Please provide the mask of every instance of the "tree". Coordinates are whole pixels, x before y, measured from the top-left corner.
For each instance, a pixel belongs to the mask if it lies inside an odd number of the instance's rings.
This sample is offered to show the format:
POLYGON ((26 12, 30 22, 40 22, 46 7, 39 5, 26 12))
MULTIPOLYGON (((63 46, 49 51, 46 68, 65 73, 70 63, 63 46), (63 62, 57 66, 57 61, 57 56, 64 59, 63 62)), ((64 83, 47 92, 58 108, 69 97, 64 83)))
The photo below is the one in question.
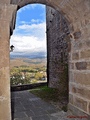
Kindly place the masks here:
POLYGON ((35 75, 35 79, 40 80, 42 80, 43 74, 39 72, 38 71, 35 75))

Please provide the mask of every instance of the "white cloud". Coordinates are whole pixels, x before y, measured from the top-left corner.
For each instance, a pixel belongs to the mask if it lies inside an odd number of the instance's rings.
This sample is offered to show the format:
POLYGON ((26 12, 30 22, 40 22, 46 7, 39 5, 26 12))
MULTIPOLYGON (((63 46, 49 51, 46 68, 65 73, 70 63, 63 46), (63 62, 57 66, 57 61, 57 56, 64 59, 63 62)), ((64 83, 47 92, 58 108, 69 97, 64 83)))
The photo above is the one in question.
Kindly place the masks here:
POLYGON ((36 4, 31 4, 29 5, 28 5, 22 8, 18 11, 17 19, 18 23, 16 26, 16 28, 10 41, 10 45, 14 45, 15 46, 15 50, 10 54, 18 54, 31 53, 38 52, 36 53, 41 52, 46 52, 46 24, 45 19, 31 19, 31 21, 27 22, 29 21, 25 22, 27 21, 20 21, 19 15, 20 15, 22 11, 27 10, 27 9, 30 10, 35 8, 36 9, 42 9, 43 13, 42 11, 43 14, 45 6, 44 5, 36 4))
MULTIPOLYGON (((46 39, 46 23, 44 22, 40 23, 36 23, 30 24, 25 23, 17 27, 15 34, 25 34, 23 35, 33 36, 39 38, 41 40, 46 39), (22 33, 22 32, 23 32, 24 33, 22 33)), ((34 22, 34 19, 33 20, 34 22)), ((38 19, 38 21, 39 21, 39 20, 38 19)))
POLYGON ((43 21, 39 19, 38 19, 33 19, 32 18, 31 23, 39 23, 43 21))
POLYGON ((39 52, 46 52, 46 37, 45 33, 46 27, 46 23, 42 22, 44 23, 34 24, 30 24, 32 25, 26 24, 24 24, 17 27, 17 30, 11 38, 10 43, 10 44, 15 46, 15 50, 14 50, 13 54, 18 53, 19 53, 19 52, 23 54, 24 53, 39 52), (25 31, 24 32, 22 35, 21 31, 25 31))
MULTIPOLYGON (((43 23, 35 24, 36 23, 29 25, 30 24, 25 24, 18 26, 18 29, 26 30, 27 31, 31 29, 44 29, 45 31, 46 27, 46 25, 43 21, 43 23)), ((33 19, 32 21, 34 22, 37 21, 33 19)), ((39 21, 39 20, 38 19, 38 21, 39 21)))
POLYGON ((29 22, 24 21, 20 21, 20 25, 24 25, 37 24, 45 22, 44 21, 40 19, 31 19, 31 21, 29 22))
POLYGON ((46 48, 46 40, 39 41, 38 38, 31 36, 15 36, 15 35, 11 37, 11 45, 12 43, 15 47, 14 53, 15 52, 44 52, 46 48))

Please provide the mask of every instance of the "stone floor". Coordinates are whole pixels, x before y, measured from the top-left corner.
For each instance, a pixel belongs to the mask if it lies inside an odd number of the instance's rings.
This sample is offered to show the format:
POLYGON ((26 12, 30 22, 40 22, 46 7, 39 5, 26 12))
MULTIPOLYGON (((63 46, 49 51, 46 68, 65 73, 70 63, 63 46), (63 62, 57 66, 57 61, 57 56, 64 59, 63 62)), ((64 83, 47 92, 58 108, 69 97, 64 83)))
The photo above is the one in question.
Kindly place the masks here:
MULTIPOLYGON (((51 105, 51 104, 44 101, 36 96, 32 94, 28 91, 22 91, 18 92, 12 92, 11 95, 12 112, 12 120, 70 120, 70 118, 68 118, 68 114, 65 112, 59 110, 61 109, 57 109, 54 105, 51 105)), ((71 118, 71 120, 76 120, 72 118, 71 118)), ((83 119, 81 120, 85 120, 87 119, 83 119)), ((79 120, 81 119, 76 119, 79 120)))

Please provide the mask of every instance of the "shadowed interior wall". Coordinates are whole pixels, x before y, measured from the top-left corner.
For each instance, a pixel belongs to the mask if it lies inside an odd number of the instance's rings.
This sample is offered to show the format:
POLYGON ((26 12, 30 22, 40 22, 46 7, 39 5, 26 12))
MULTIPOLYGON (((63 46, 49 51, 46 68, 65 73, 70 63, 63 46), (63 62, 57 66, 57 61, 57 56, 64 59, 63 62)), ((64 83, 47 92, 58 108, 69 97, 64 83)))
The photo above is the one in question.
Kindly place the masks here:
POLYGON ((69 35, 69 31, 66 20, 65 19, 60 13, 61 12, 59 12, 52 8, 47 6, 46 9, 46 15, 47 31, 47 52, 48 50, 47 55, 47 61, 48 65, 47 63, 48 82, 49 86, 55 88, 59 88, 57 89, 61 92, 68 93, 68 49, 69 51, 68 47, 68 43, 70 40, 68 36, 69 35))

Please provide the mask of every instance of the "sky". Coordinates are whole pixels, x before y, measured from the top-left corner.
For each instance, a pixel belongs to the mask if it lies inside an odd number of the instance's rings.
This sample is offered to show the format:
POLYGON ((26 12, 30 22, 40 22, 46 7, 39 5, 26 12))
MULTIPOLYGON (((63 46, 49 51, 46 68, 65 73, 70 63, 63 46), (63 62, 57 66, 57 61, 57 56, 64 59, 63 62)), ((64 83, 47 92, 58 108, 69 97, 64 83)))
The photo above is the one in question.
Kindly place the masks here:
POLYGON ((45 5, 39 4, 31 4, 29 5, 28 5, 24 7, 19 10, 18 9, 16 20, 16 24, 15 29, 12 36, 11 37, 10 41, 10 45, 14 45, 15 47, 14 51, 9 54, 12 55, 23 55, 21 56, 25 55, 29 55, 44 54, 45 56, 46 52, 46 16, 45 5))

